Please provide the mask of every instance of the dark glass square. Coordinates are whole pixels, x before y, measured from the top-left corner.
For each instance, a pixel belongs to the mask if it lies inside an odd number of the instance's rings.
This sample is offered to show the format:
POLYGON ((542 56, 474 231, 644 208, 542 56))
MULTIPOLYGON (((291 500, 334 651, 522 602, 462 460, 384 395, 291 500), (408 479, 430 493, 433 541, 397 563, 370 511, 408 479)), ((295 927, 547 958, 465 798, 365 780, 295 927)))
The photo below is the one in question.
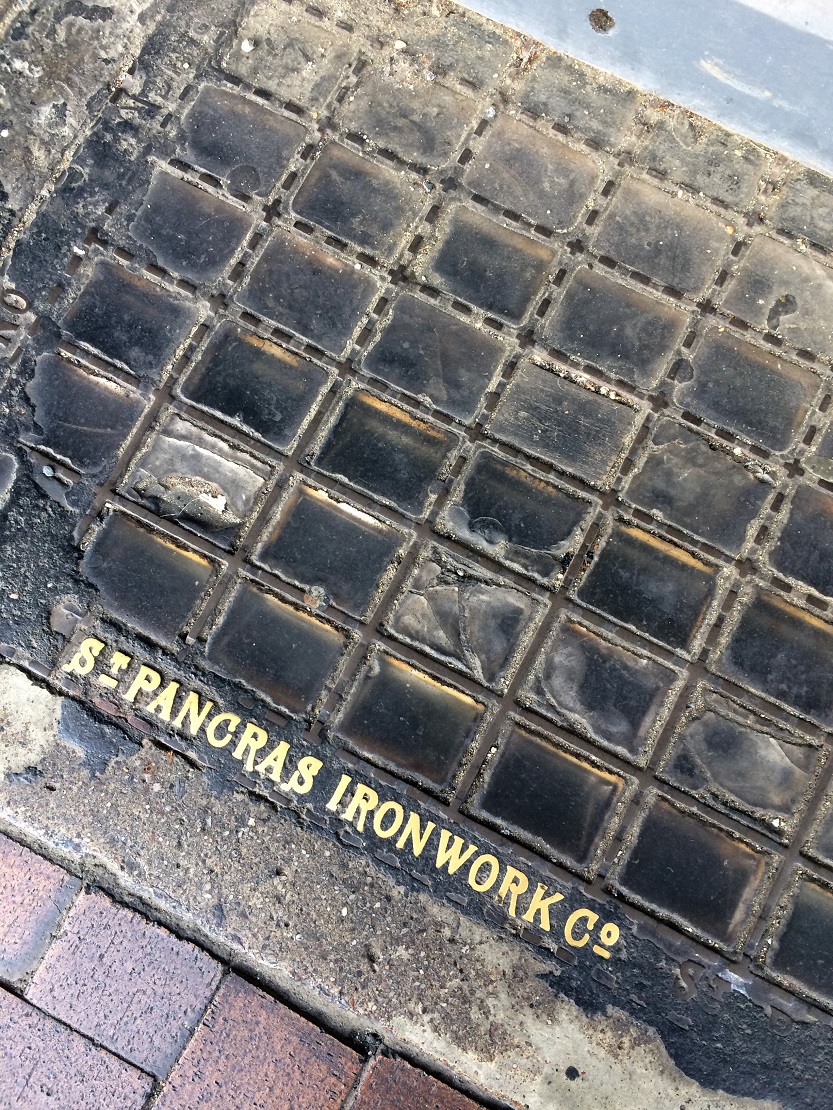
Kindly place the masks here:
POLYGON ((501 341, 412 295, 404 294, 397 299, 378 340, 365 356, 364 368, 376 377, 420 399, 425 398, 442 411, 467 423, 475 415, 496 375, 506 351, 501 341))
POLYGON ((780 907, 775 919, 783 921, 772 945, 766 951, 766 966, 776 979, 785 979, 787 986, 813 996, 829 1010, 833 1004, 833 891, 830 886, 803 873, 790 899, 780 907))
POLYGON ((384 623, 385 630, 396 638, 436 657, 494 690, 504 690, 514 669, 520 652, 533 634, 542 614, 541 604, 505 580, 486 575, 473 565, 436 547, 431 547, 414 570, 384 623))
POLYGON ((301 218, 320 225, 339 237, 380 258, 390 260, 397 254, 406 233, 425 203, 425 192, 417 179, 380 166, 332 141, 325 146, 308 172, 292 203, 293 210, 301 218))
POLYGON ((366 662, 334 729, 336 736, 373 762, 392 767, 404 777, 418 780, 434 792, 447 796, 463 758, 470 748, 484 715, 485 705, 459 690, 393 656, 375 650, 366 662))
POLYGON ((244 307, 311 341, 337 357, 342 353, 379 288, 377 280, 369 273, 306 240, 281 232, 275 233, 252 271, 249 282, 235 298, 244 307))
POLYGON ((487 765, 484 778, 469 807, 488 823, 508 832, 537 850, 587 877, 593 873, 631 781, 598 762, 569 747, 511 724, 506 731, 497 753, 487 765))
POLYGON ((317 364, 276 344, 260 338, 230 323, 223 323, 211 338, 200 360, 180 385, 180 393, 186 400, 217 413, 222 418, 249 431, 282 452, 290 453, 332 379, 331 375, 317 364))
POLYGON ((580 584, 576 596, 583 603, 680 652, 687 653, 693 650, 718 591, 718 569, 656 536, 631 526, 615 524, 580 584))
POLYGON ((247 212, 169 173, 161 171, 155 174, 143 204, 130 229, 133 236, 151 250, 159 266, 197 282, 212 282, 222 275, 253 226, 253 219, 247 212))
POLYGON ((638 823, 628 842, 624 857, 617 861, 611 883, 617 894, 656 915, 692 931, 707 943, 729 955, 740 950, 751 923, 750 917, 756 898, 761 895, 775 857, 704 819, 694 812, 675 805, 662 796, 649 796, 638 823))
POLYGON ((741 684, 807 716, 827 728, 833 727, 833 683, 831 679, 831 660, 833 656, 833 626, 814 615, 788 603, 780 597, 762 592, 751 596, 740 611, 719 661, 720 671, 741 684))
POLYGON ((95 349, 108 358, 125 366, 139 376, 158 380, 167 363, 196 323, 197 311, 193 303, 176 296, 112 263, 98 261, 91 278, 65 315, 64 328, 79 342, 95 349))
POLYGON ((458 207, 445 219, 438 243, 423 271, 427 280, 462 300, 515 324, 524 319, 543 286, 555 256, 553 249, 531 238, 509 229, 483 215, 458 207))
POLYGON ((635 505, 730 554, 738 554, 749 537, 751 525, 772 493, 772 486, 754 473, 748 463, 732 457, 727 450, 673 421, 662 419, 655 425, 649 446, 643 452, 640 464, 627 481, 623 497, 635 505))
POLYGON ((481 447, 477 452, 456 484, 451 500, 444 509, 437 526, 438 530, 546 585, 558 587, 595 509, 595 503, 536 475, 490 450, 481 447))
POLYGON ((652 389, 664 374, 670 355, 684 334, 689 319, 685 312, 644 294, 593 270, 581 268, 572 277, 558 305, 544 327, 545 345, 593 364, 610 373, 643 389, 652 389))
POLYGON ((30 441, 69 461, 73 466, 86 473, 97 473, 111 466, 119 452, 123 442, 145 408, 145 400, 139 393, 125 385, 85 371, 55 355, 42 355, 37 361, 34 377, 27 387, 27 393, 34 406, 34 422, 40 430, 30 441))
POLYGON ((364 390, 358 390, 348 394, 334 422, 326 433, 315 457, 315 467, 384 502, 394 505, 410 516, 420 517, 427 511, 433 483, 442 477, 459 442, 459 436, 450 430, 422 419, 364 390))
POLYGON ((833 596, 833 497, 817 487, 801 484, 794 492, 787 516, 777 541, 769 555, 769 562, 782 575, 796 579, 822 595, 833 596))
POLYGON ((222 672, 245 683, 291 713, 309 713, 320 697, 348 642, 343 632, 244 580, 238 584, 220 622, 211 635, 206 651, 207 659, 222 672))
POLYGON ((186 153, 190 162, 224 180, 234 191, 259 195, 267 195, 277 183, 296 150, 305 139, 305 128, 299 123, 281 116, 252 99, 212 85, 203 85, 183 118, 182 125, 186 140, 186 153))
POLYGON ((596 485, 603 485, 626 452, 637 432, 643 413, 629 405, 601 394, 530 362, 525 362, 518 367, 498 403, 486 429, 489 435, 513 445, 531 456, 543 459, 596 485))
POLYGON ((518 700, 541 715, 640 765, 645 765, 683 681, 682 673, 640 652, 617 643, 567 616, 562 616, 555 625, 537 659, 518 700))
POLYGON ((186 623, 218 568, 214 563, 169 538, 147 528, 134 519, 121 513, 111 513, 95 534, 82 562, 82 572, 97 588, 100 603, 108 611, 156 639, 168 642, 173 640, 186 623))
POLYGON ((678 405, 763 447, 778 451, 786 449, 798 433, 821 383, 811 371, 785 360, 735 337, 711 329, 689 364, 684 362, 678 370, 674 391, 674 399, 678 405))
POLYGON ((363 618, 383 581, 396 568, 407 538, 402 532, 352 505, 320 489, 298 483, 291 491, 257 551, 257 560, 282 577, 306 590, 321 590, 332 603, 357 618, 363 618))

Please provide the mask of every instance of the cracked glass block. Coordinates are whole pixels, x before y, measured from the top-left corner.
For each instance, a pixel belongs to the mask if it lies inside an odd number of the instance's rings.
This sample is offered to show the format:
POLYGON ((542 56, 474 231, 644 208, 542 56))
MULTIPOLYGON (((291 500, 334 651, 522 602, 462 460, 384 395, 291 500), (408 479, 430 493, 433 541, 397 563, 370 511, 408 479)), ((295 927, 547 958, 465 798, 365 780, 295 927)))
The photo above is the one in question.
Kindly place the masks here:
POLYGON ((756 444, 774 451, 785 450, 795 438, 821 385, 820 379, 811 371, 737 338, 733 333, 710 329, 691 360, 682 362, 678 369, 673 392, 675 402, 681 407, 756 444))
POLYGON ((535 631, 543 613, 541 603, 504 580, 485 574, 472 564, 435 547, 429 549, 417 565, 383 624, 384 629, 395 638, 438 658, 477 681, 499 692, 505 690, 521 652, 535 631))
POLYGON ((398 297, 379 337, 364 357, 364 369, 374 376, 462 421, 470 421, 480 407, 485 393, 493 386, 506 353, 506 345, 493 336, 466 323, 429 303, 408 293, 398 297))
POLYGON ((774 333, 798 347, 828 357, 833 353, 833 271, 805 253, 799 253, 792 247, 761 234, 754 240, 738 266, 737 275, 729 285, 720 307, 723 312, 736 316, 758 328, 774 333))
POLYGON ((545 227, 564 230, 572 226, 580 216, 600 178, 600 166, 592 157, 571 148, 550 135, 544 134, 505 115, 500 115, 486 134, 485 141, 467 167, 464 176, 464 183, 476 193, 545 227))
POLYGON ((740 684, 808 717, 827 728, 833 727, 833 684, 830 678, 830 661, 833 656, 833 626, 814 614, 798 608, 778 596, 760 591, 747 596, 732 616, 729 633, 717 665, 719 671, 740 684))
POLYGON ((754 534, 752 526, 772 493, 774 481, 757 462, 733 455, 731 449, 709 440, 672 420, 660 419, 654 427, 649 445, 643 451, 637 468, 629 475, 622 493, 624 499, 662 520, 733 555, 741 551, 754 534))
POLYGON ((425 785, 430 791, 448 797, 462 761, 471 748, 487 706, 464 692, 392 655, 374 648, 365 662, 333 729, 335 737, 374 763, 393 769, 402 776, 425 785))
POLYGON ((42 355, 36 362, 35 375, 25 390, 34 406, 34 421, 38 431, 27 440, 64 459, 84 473, 98 473, 112 466, 127 436, 145 408, 146 400, 138 392, 123 384, 85 370, 55 355, 42 355))
POLYGON ((664 375, 671 354, 684 335, 688 322, 687 313, 616 281, 595 270, 583 267, 572 276, 562 297, 545 325, 543 334, 546 345, 590 363, 642 389, 652 389, 664 375))
POLYGON ((338 414, 324 434, 314 460, 316 468, 385 503, 393 505, 411 517, 418 518, 424 515, 433 497, 435 483, 443 478, 460 441, 455 432, 419 417, 367 391, 356 390, 348 393, 338 414))
POLYGON ((446 216, 438 233, 438 242, 422 267, 424 279, 464 301, 513 323, 523 321, 544 284, 555 257, 555 251, 545 244, 502 226, 493 219, 457 206, 446 216))
POLYGON ((179 386, 179 393, 188 401, 213 412, 229 423, 239 426, 284 453, 291 452, 333 378, 333 374, 306 358, 228 322, 221 325, 211 338, 201 358, 179 386))
POLYGON ((160 267, 198 283, 215 281, 224 273, 253 227, 253 218, 244 210, 170 173, 158 171, 154 175, 143 203, 129 229, 136 240, 149 248, 160 267))
POLYGON ((779 905, 775 918, 781 924, 772 937, 772 944, 762 949, 763 963, 771 977, 788 988, 815 998, 827 1009, 833 1008, 833 887, 805 872, 798 871, 792 894, 779 905))
POLYGON ((542 459, 595 485, 604 485, 629 449, 643 418, 641 410, 613 397, 584 386, 532 362, 524 362, 517 367, 486 426, 486 434, 510 444, 534 458, 542 459))
POLYGON ((766 832, 783 843, 789 842, 805 809, 824 760, 824 752, 819 745, 763 715, 753 711, 701 684, 691 699, 658 769, 658 777, 714 807, 766 832))
POLYGON ((421 82, 417 88, 374 73, 351 92, 344 105, 344 122, 347 129, 410 162, 427 167, 437 167, 446 163, 460 144, 467 126, 476 119, 478 108, 475 102, 435 82, 430 85, 421 82))
POLYGON ((235 297, 243 307, 316 344, 337 357, 343 352, 379 289, 379 283, 372 274, 300 237, 276 231, 251 272, 247 285, 235 297))
POLYGON ((243 683, 269 698, 279 707, 295 714, 309 714, 319 700, 349 641, 345 632, 243 579, 238 584, 217 625, 211 633, 206 650, 206 659, 224 674, 243 683))
POLYGON ((363 619, 377 596, 397 567, 409 538, 408 534, 352 504, 317 487, 296 483, 288 494, 255 553, 256 561, 314 596, 318 592, 328 601, 353 616, 363 619))
POLYGON ((833 596, 833 496, 816 487, 801 483, 794 491, 778 538, 768 555, 768 561, 779 574, 797 581, 826 596, 833 596))
POLYGON ((729 955, 740 951, 751 924, 751 915, 758 899, 762 897, 773 868, 774 856, 683 807, 651 791, 633 830, 628 836, 623 855, 617 858, 609 885, 620 897, 700 937, 704 942, 729 955))
POLYGON ((518 698, 519 702, 562 727, 569 729, 639 766, 645 766, 684 681, 684 673, 654 659, 642 651, 624 645, 579 622, 568 614, 561 614, 546 641, 518 698))
POLYGON ((172 519, 226 547, 232 542, 263 499, 273 469, 262 460, 233 446, 215 434, 169 412, 138 454, 131 467, 123 488, 130 495, 141 501, 164 519, 172 519))
POLYGON ((712 214, 667 194, 641 181, 627 179, 617 191, 601 219, 594 246, 595 252, 605 255, 682 293, 699 295, 719 269, 732 242, 724 221, 712 214))
POLYGON ((479 447, 456 483, 450 499, 446 504, 436 525, 438 531, 552 588, 559 586, 596 509, 596 504, 593 500, 538 476, 489 449, 479 447))
POLYGON ((189 162, 223 180, 235 192, 264 196, 270 193, 287 167, 293 155, 305 138, 307 130, 299 123, 281 116, 249 97, 213 85, 204 85, 200 89, 194 102, 183 117, 182 126, 186 141, 185 150, 189 162))
POLYGON ((706 621, 719 593, 719 569, 685 550, 638 528, 618 523, 613 526, 576 590, 576 597, 583 604, 683 654, 693 654, 704 633, 706 621))
POLYGON ((338 237, 381 259, 391 261, 404 244, 405 237, 425 203, 426 194, 419 179, 381 166, 335 142, 329 142, 315 159, 292 203, 293 211, 302 219, 322 226, 338 237))
POLYGON ((513 722, 505 728, 496 753, 489 756, 467 808, 488 824, 588 878, 595 872, 607 839, 621 814, 622 805, 633 791, 634 781, 602 763, 548 735, 531 731, 513 722))
POLYGON ((169 293, 161 287, 109 262, 97 261, 90 280, 64 316, 63 326, 76 341, 99 352, 107 358, 126 367, 138 376, 158 380, 176 350, 185 340, 197 321, 197 307, 195 303, 169 293))
POLYGON ((158 640, 168 642, 173 640, 189 619, 208 585, 217 573, 218 565, 168 537, 151 530, 132 517, 117 512, 109 514, 95 532, 83 559, 81 571, 98 591, 100 602, 104 609, 158 640))

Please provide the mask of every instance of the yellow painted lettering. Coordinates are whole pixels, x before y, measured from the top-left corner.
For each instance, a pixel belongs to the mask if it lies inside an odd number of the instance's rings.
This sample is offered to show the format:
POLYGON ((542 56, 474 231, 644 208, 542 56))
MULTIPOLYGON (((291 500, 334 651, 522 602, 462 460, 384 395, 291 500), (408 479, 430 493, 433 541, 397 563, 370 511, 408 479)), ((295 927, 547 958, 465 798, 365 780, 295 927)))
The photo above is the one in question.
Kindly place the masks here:
POLYGON ((111 689, 116 689, 119 681, 118 676, 121 671, 126 669, 132 661, 132 657, 122 652, 117 650, 111 656, 109 668, 110 674, 99 674, 98 679, 100 684, 111 689))
POLYGON ((136 676, 123 697, 129 702, 134 702, 137 696, 140 691, 152 692, 158 688, 161 682, 161 674, 157 671, 145 665, 141 665, 136 676))
POLYGON ((368 812, 376 807, 378 803, 378 795, 376 791, 366 785, 358 783, 354 794, 343 816, 344 820, 350 823, 355 822, 358 832, 364 831, 364 825, 368 812))
POLYGON ((254 772, 254 754, 268 743, 268 736, 267 731, 248 721, 233 753, 233 758, 237 759, 244 763, 244 770, 254 772))
POLYGON ((373 829, 377 836, 383 839, 387 839, 396 835, 400 828, 404 819, 404 808, 397 802, 389 801, 378 807, 374 815, 373 824, 373 829), (383 823, 387 820, 389 813, 393 818, 387 825, 383 823))
POLYGON ((195 737, 214 706, 213 701, 209 700, 201 707, 199 696, 196 692, 190 691, 187 696, 173 722, 174 727, 182 729, 187 716, 188 730, 195 737))
POLYGON ((232 735, 240 723, 240 717, 231 713, 220 713, 215 716, 205 728, 206 735, 208 742, 212 747, 221 748, 227 745, 231 739, 232 735), (227 726, 224 734, 217 736, 217 729, 221 724, 227 726))
POLYGON ((550 906, 560 902, 564 896, 560 893, 555 893, 546 898, 547 888, 545 884, 539 883, 527 910, 523 915, 523 920, 534 924, 536 914, 540 915, 540 929, 549 932, 551 928, 549 913, 550 906))
POLYGON ((410 837, 411 843, 411 851, 415 858, 420 856, 431 834, 436 827, 434 822, 427 822, 424 830, 421 829, 419 815, 415 812, 411 812, 400 836, 396 843, 397 849, 404 849, 410 837))
POLYGON ((570 946, 577 948, 585 946, 590 938, 590 933, 598 920, 598 915, 588 909, 580 909, 573 912, 566 921, 564 929, 564 935, 567 942, 570 946), (583 920, 587 922, 587 930, 580 938, 576 938, 573 929, 576 924, 583 920))
POLYGON ((346 774, 342 774, 338 783, 332 795, 326 804, 325 808, 331 812, 336 812, 339 805, 352 781, 352 777, 346 774))
POLYGON ((489 890, 496 882, 500 869, 500 864, 496 857, 490 854, 481 854, 471 865, 468 877, 468 883, 471 888, 481 893, 489 890), (478 878, 478 873, 485 865, 488 869, 486 877, 482 879, 478 878))
POLYGON ((163 720, 167 722, 171 721, 171 713, 175 696, 180 687, 179 683, 174 681, 170 681, 161 693, 156 697, 145 707, 145 711, 155 713, 163 720))
POLYGON ((299 795, 307 794, 312 788, 314 780, 324 764, 320 759, 309 756, 304 756, 299 761, 298 766, 289 781, 286 788, 299 795))
POLYGON ((258 773, 279 783, 290 747, 288 741, 282 741, 254 768, 258 773))
POLYGON ((507 869, 498 891, 498 899, 503 900, 509 894, 509 902, 507 910, 510 916, 516 916, 517 903, 518 897, 528 889, 529 881, 524 873, 513 867, 507 865, 507 869))
POLYGON ((620 935, 619 927, 613 923, 605 923, 602 927, 599 933, 599 938, 602 943, 593 945, 592 951, 603 958, 609 959, 611 954, 609 950, 619 939, 620 935))
POLYGON ((441 828, 435 868, 440 869, 447 865, 448 873, 452 876, 477 850, 475 845, 469 844, 463 853, 463 840, 458 836, 454 836, 452 841, 452 834, 447 830, 441 828))
POLYGON ((102 641, 94 638, 85 638, 80 645, 76 653, 70 661, 62 666, 62 670, 67 673, 76 674, 83 676, 88 674, 94 669, 96 660, 105 645, 102 641))

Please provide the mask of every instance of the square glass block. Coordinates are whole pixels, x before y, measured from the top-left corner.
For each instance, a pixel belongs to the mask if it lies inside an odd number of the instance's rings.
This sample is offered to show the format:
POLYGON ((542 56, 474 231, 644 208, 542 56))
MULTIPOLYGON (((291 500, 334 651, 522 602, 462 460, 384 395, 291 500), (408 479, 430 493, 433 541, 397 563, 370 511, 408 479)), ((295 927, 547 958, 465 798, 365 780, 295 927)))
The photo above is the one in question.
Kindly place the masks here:
POLYGON ((499 115, 486 135, 485 140, 473 160, 468 163, 464 176, 465 184, 475 192, 509 210, 545 227, 563 230, 572 227, 584 209, 601 176, 599 163, 585 153, 573 149, 549 134, 542 133, 505 115, 499 115))
POLYGON ((306 136, 305 128, 298 122, 281 116, 253 99, 217 86, 203 85, 183 118, 182 127, 186 139, 185 152, 189 162, 221 179, 235 192, 265 196, 271 192, 306 136))
POLYGON ((413 518, 419 519, 426 513, 433 496, 434 483, 444 478, 460 442, 460 436, 449 429, 417 416, 365 390, 358 389, 347 393, 340 409, 321 438, 314 462, 317 469, 343 481, 383 503, 392 505, 413 518))
POLYGON ((262 501, 273 469, 262 460, 233 446, 215 434, 169 411, 138 452, 123 486, 125 492, 148 505, 162 518, 174 520, 222 545, 229 545, 262 501))
POLYGON ((587 878, 594 874, 626 802, 635 790, 635 781, 582 752, 550 736, 511 722, 504 729, 497 750, 493 751, 483 769, 466 808, 483 821, 587 878))
POLYGON ((506 352, 505 345, 495 337, 410 294, 403 294, 398 297, 379 337, 364 357, 364 370, 378 378, 462 421, 469 422, 480 407, 486 392, 494 383, 506 352))
POLYGON ((206 657, 220 672, 243 683, 268 698, 280 708, 292 714, 310 715, 320 700, 350 641, 345 631, 304 611, 244 579, 239 582, 208 642, 206 657))
POLYGON ((84 370, 56 355, 46 354, 37 359, 34 377, 25 389, 34 406, 34 420, 39 432, 28 437, 28 441, 67 461, 83 473, 98 474, 112 466, 126 438, 145 408, 146 401, 137 391, 121 383, 84 370))
POLYGON ((812 440, 812 450, 802 458, 802 467, 818 477, 828 482, 833 482, 833 419, 828 412, 827 426, 812 440))
POLYGON ((702 293, 719 268, 732 243, 724 220, 685 201, 677 199, 642 181, 627 179, 615 194, 601 220, 594 247, 598 254, 605 255, 679 292, 694 295, 702 293))
POLYGON ((256 550, 255 561, 309 593, 321 590, 325 599, 352 616, 365 619, 376 598, 399 564, 409 539, 408 534, 347 501, 305 483, 294 483, 256 550))
POLYGON ((833 870, 833 791, 829 788, 813 822, 809 837, 801 850, 804 855, 823 864, 828 868, 833 870))
POLYGON ((284 453, 291 453, 335 375, 308 359, 226 321, 214 333, 197 364, 191 369, 179 387, 179 392, 184 399, 216 414, 222 419, 241 428, 284 453))
POLYGON ((276 231, 253 268, 247 283, 235 298, 245 308, 310 341, 336 357, 343 353, 366 312, 379 292, 379 282, 371 273, 299 236, 276 231))
POLYGON ((551 588, 559 586, 597 507, 596 502, 534 474, 520 465, 487 448, 479 448, 459 478, 436 526, 437 530, 551 588))
POLYGON ((758 961, 767 976, 789 990, 817 1002, 824 1010, 833 1011, 833 886, 802 870, 795 870, 788 891, 772 915, 777 926, 770 929, 759 951, 758 961))
POLYGON ((421 272, 425 280, 465 302, 516 325, 524 320, 541 290, 555 258, 555 252, 550 246, 508 228, 485 215, 457 206, 442 222, 438 232, 438 241, 421 272))
POLYGON ((148 528, 131 516, 115 511, 107 516, 95 532, 85 554, 81 568, 82 573, 98 590, 100 604, 108 612, 159 641, 171 642, 187 623, 207 588, 218 573, 218 565, 170 538, 148 528))
POLYGON ((744 439, 773 451, 785 451, 797 436, 821 385, 820 379, 811 371, 742 340, 729 332, 711 328, 689 362, 683 362, 678 369, 673 392, 676 404, 715 425, 726 428, 744 439))
POLYGON ((644 415, 639 408, 597 392, 532 362, 524 362, 517 367, 486 427, 487 434, 518 448, 532 457, 542 459, 597 486, 606 485, 632 443, 644 415))
POLYGON ((628 834, 624 848, 616 860, 607 884, 617 895, 663 920, 669 921, 727 955, 739 955, 752 924, 753 912, 765 893, 774 872, 777 857, 653 791, 649 791, 635 825, 628 834))
POLYGON ((720 581, 719 568, 656 536, 632 526, 616 523, 611 528, 604 542, 576 590, 576 597, 580 602, 684 655, 693 655, 705 634, 710 613, 719 595, 720 581))
POLYGON ((161 268, 199 283, 215 281, 224 273, 253 226, 253 218, 244 210, 170 173, 156 171, 142 205, 130 228, 135 239, 149 248, 161 268))
POLYGON ((719 810, 726 812, 786 843, 790 841, 815 786, 825 755, 821 745, 761 714, 748 709, 733 699, 728 699, 706 686, 699 685, 676 729, 658 770, 658 777, 719 810))
POLYGON ((587 362, 642 389, 652 389, 663 376, 673 351, 684 335, 688 322, 688 313, 615 280, 597 271, 582 266, 571 278, 563 295, 543 327, 543 338, 547 346, 587 362))
POLYGON ((197 322, 197 305, 110 262, 98 261, 88 282, 66 313, 63 323, 64 328, 79 343, 97 351, 106 358, 127 368, 140 377, 158 380, 169 361, 197 322))
POLYGON ((659 419, 654 427, 649 445, 643 449, 637 468, 629 475, 622 494, 624 499, 662 520, 732 555, 737 555, 754 536, 753 524, 773 491, 773 482, 759 464, 733 456, 728 449, 669 419, 659 419))
POLYGON ((722 649, 714 668, 739 684, 787 707, 829 729, 833 726, 833 683, 831 679, 831 660, 833 656, 833 625, 775 595, 761 591, 750 591, 736 607, 728 622, 728 632, 723 636, 722 649))
POLYGON ((437 547, 432 547, 423 555, 383 623, 384 629, 395 638, 439 659, 498 693, 505 690, 522 650, 533 635, 543 615, 543 604, 505 580, 484 573, 472 564, 437 547))
POLYGON ((336 236, 379 258, 390 261, 397 255, 407 233, 425 204, 426 194, 419 179, 390 168, 383 167, 335 142, 329 142, 314 161, 292 203, 292 209, 300 218, 322 226, 336 236))
POLYGON ((561 613, 550 633, 518 698, 520 703, 545 717, 640 766, 645 765, 684 681, 684 673, 590 628, 566 613, 561 613))
POLYGON ((486 713, 486 703, 386 652, 374 647, 365 661, 333 728, 334 736, 352 750, 443 797, 449 797, 465 756, 469 753, 486 713))
POLYGON ((833 596, 833 496, 814 486, 801 484, 795 490, 785 514, 780 532, 768 555, 769 564, 781 575, 794 580, 827 597, 833 596))

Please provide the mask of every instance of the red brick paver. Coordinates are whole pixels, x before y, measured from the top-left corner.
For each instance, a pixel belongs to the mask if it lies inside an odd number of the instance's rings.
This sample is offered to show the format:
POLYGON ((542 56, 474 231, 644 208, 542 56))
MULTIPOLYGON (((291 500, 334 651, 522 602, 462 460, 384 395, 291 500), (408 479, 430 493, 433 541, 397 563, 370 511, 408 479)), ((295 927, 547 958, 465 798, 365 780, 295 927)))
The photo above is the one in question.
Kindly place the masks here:
POLYGON ((41 957, 62 914, 80 887, 80 882, 60 868, 4 836, 0 836, 0 980, 15 984, 26 975, 41 957))
POLYGON ((0 1105, 5 1110, 140 1110, 149 1094, 152 1080, 136 1070, 6 991, 0 990, 0 1105))
POLYGON ((377 1057, 372 1063, 362 1081, 361 1088, 351 1110, 478 1110, 480 1105, 403 1061, 377 1057))
POLYGON ((361 1069, 361 1057, 248 983, 232 975, 225 981, 159 1099, 155 1110, 323 1110, 328 1107, 339 1107, 361 1069))
POLYGON ((38 970, 26 994, 29 1000, 159 1078, 167 1074, 205 1009, 220 977, 219 965, 200 950, 100 894, 81 894, 38 970))

